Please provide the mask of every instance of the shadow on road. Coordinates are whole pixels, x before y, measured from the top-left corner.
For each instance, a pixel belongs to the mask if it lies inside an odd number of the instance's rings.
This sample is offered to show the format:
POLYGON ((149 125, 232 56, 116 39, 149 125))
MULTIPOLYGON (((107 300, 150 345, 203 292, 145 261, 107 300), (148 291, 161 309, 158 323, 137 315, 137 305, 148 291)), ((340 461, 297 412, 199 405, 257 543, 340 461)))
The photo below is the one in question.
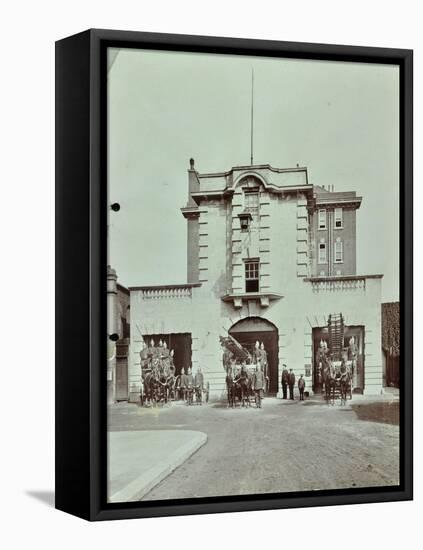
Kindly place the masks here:
POLYGON ((373 403, 352 405, 352 408, 356 414, 359 420, 383 423, 395 425, 399 425, 399 401, 395 401, 391 402, 373 403))

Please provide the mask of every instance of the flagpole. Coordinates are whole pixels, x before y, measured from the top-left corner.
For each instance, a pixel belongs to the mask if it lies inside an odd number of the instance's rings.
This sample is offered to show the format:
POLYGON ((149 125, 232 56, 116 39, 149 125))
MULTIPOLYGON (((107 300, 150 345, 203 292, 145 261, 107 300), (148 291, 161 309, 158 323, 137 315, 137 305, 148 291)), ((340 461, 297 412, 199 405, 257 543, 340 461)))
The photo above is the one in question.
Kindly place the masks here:
POLYGON ((254 120, 254 69, 252 69, 251 80, 251 140, 250 147, 251 151, 250 160, 250 164, 253 165, 253 142, 254 120))

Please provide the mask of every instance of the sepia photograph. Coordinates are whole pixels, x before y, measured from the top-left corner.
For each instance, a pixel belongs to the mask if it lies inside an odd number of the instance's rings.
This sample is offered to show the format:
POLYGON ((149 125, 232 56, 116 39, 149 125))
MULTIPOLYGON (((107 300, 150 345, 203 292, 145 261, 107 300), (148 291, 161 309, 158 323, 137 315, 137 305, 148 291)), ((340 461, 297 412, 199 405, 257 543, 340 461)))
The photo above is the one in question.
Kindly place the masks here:
POLYGON ((109 47, 107 51, 107 344, 107 487, 107 503, 120 503, 389 487, 400 486, 400 78, 399 65, 355 62, 109 47))

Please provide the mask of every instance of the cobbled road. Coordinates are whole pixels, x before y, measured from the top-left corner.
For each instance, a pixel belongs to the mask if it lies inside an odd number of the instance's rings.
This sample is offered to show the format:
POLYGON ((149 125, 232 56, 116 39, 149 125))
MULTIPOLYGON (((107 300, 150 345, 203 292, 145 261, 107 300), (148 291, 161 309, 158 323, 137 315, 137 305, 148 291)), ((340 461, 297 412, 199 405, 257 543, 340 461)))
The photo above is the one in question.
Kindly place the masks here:
POLYGON ((378 401, 371 403, 354 399, 343 407, 338 403, 330 407, 317 398, 306 401, 284 401, 274 398, 265 398, 262 409, 246 408, 228 409, 224 402, 190 406, 177 402, 165 407, 142 408, 134 404, 120 404, 110 407, 109 430, 152 430, 186 429, 206 432, 208 442, 142 499, 145 500, 283 492, 326 489, 395 485, 399 484, 399 401, 378 401))

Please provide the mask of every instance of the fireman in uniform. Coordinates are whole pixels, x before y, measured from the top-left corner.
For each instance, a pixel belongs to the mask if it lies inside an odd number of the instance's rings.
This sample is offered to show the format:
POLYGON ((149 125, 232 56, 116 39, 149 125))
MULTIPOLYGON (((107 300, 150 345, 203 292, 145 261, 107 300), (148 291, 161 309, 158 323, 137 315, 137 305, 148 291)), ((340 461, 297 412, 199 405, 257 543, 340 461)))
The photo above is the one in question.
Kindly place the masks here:
POLYGON ((289 396, 290 400, 294 400, 294 390, 295 380, 295 375, 292 369, 289 369, 289 378, 288 382, 289 386, 289 396))
POLYGON ((287 367, 284 363, 283 367, 284 367, 282 372, 281 381, 283 393, 283 399, 287 399, 287 389, 289 381, 289 373, 287 369, 287 367))
POLYGON ((255 393, 256 397, 256 407, 261 408, 261 404, 264 394, 265 382, 266 382, 265 378, 264 373, 261 369, 258 363, 256 365, 255 371, 253 375, 252 382, 252 388, 255 393))

